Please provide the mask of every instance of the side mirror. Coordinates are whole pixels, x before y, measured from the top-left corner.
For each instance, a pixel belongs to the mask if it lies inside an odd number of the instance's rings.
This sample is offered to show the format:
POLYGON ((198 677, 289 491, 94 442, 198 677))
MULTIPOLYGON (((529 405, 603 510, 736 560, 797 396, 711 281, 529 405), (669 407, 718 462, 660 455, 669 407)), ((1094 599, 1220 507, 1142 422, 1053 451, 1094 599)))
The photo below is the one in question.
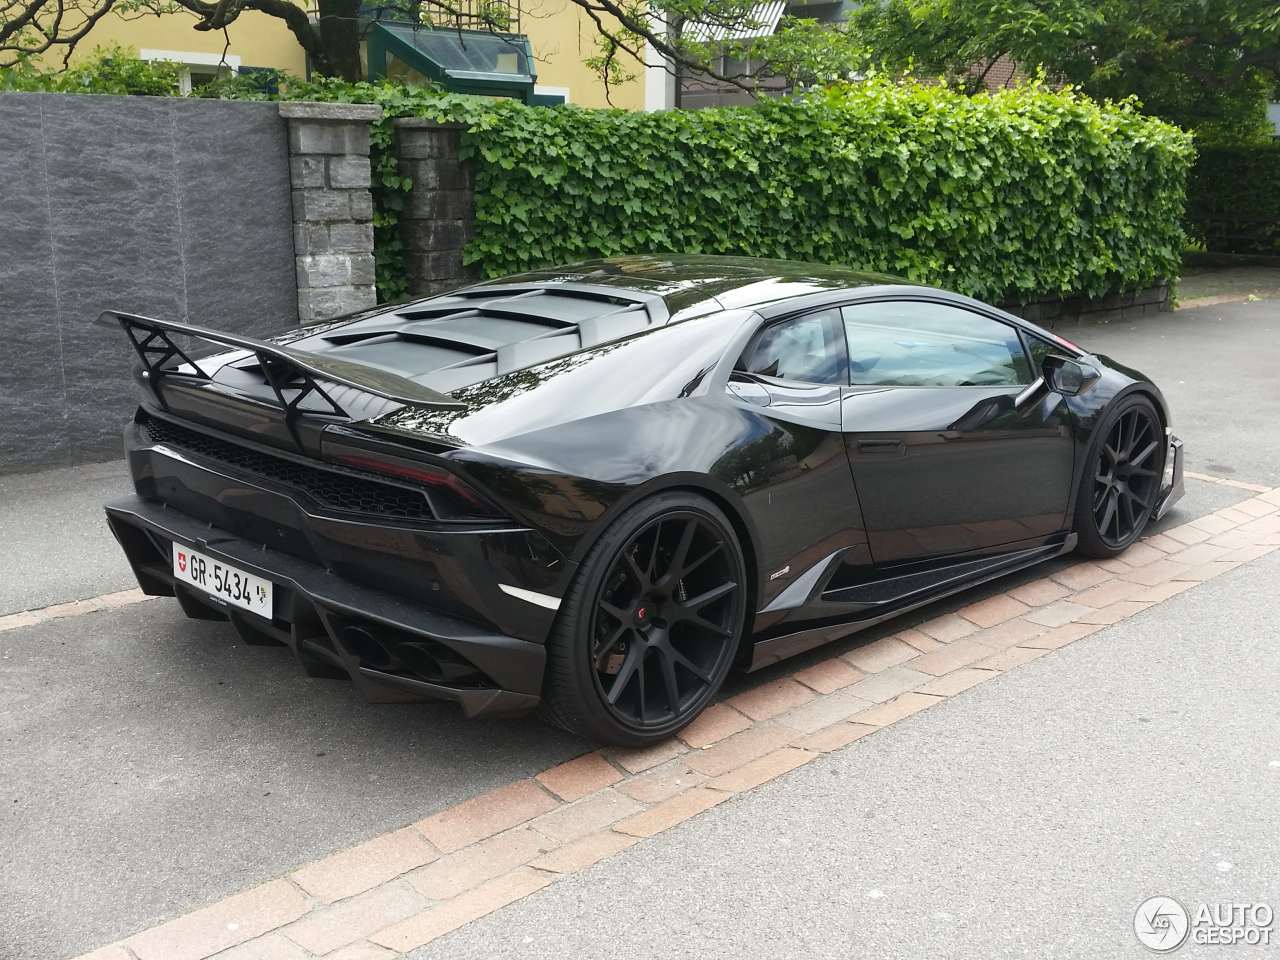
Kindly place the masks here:
POLYGON ((1046 383, 1051 390, 1065 396, 1074 396, 1079 394, 1099 378, 1100 374, 1095 368, 1077 360, 1059 356, 1048 356, 1043 363, 1042 374, 1046 383))

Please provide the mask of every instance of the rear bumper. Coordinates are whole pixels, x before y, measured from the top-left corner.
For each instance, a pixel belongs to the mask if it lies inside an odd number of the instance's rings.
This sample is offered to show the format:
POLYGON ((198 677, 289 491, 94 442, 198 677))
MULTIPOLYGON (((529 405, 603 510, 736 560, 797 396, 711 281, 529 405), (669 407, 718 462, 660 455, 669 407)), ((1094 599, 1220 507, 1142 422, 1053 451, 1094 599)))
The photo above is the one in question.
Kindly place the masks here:
MULTIPOLYGON (((510 588, 559 598, 573 571, 542 534, 517 524, 484 527, 405 520, 380 507, 365 513, 346 511, 318 502, 286 476, 267 476, 254 467, 207 455, 202 449, 154 437, 146 421, 171 422, 148 412, 145 421, 130 423, 125 432, 125 445, 136 493, 148 505, 168 504, 167 515, 192 522, 197 530, 212 527, 219 539, 241 538, 256 554, 295 559, 308 568, 331 571, 340 582, 413 603, 427 600, 433 611, 499 634, 541 644, 555 621, 555 610, 519 598, 510 588)), ((291 469, 328 474, 330 465, 206 427, 194 432, 184 425, 185 432, 233 443, 236 450, 268 456, 291 469)))
POLYGON ((546 655, 543 645, 505 635, 447 615, 394 594, 350 582, 323 567, 237 537, 161 505, 132 496, 105 505, 109 525, 124 550, 144 593, 176 597, 191 616, 229 620, 248 643, 282 643, 291 648, 309 674, 320 676, 347 676, 370 702, 445 700, 459 703, 468 716, 519 714, 538 704, 546 655), (179 582, 172 575, 171 546, 174 541, 269 580, 276 586, 272 619, 230 607, 179 582))
POLYGON ((1166 470, 1160 493, 1157 499, 1155 514, 1156 519, 1162 518, 1168 511, 1184 494, 1183 442, 1167 430, 1168 447, 1165 460, 1166 470))

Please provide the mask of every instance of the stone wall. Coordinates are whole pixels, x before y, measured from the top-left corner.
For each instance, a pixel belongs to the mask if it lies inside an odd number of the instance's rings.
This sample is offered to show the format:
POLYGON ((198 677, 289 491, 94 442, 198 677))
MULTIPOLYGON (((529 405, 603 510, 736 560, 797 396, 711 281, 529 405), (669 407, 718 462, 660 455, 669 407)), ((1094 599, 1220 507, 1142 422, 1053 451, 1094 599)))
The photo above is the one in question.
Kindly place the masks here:
POLYGON ((1048 329, 1080 323, 1102 323, 1123 320, 1132 320, 1172 309, 1167 281, 1143 290, 1111 294, 1095 299, 1080 297, 1063 299, 1048 298, 1023 304, 1003 304, 1003 309, 1048 329))
POLYGON ((395 121, 397 158, 401 174, 412 178, 413 186, 401 215, 400 224, 409 294, 420 296, 433 294, 461 285, 476 276, 475 271, 462 265, 462 251, 472 232, 474 217, 474 185, 470 168, 458 159, 462 126, 409 118, 395 121))
POLYGON ((381 108, 374 105, 300 102, 279 104, 279 112, 288 125, 294 230, 293 235, 300 321, 307 324, 376 305, 372 210, 369 124, 381 117, 381 108))

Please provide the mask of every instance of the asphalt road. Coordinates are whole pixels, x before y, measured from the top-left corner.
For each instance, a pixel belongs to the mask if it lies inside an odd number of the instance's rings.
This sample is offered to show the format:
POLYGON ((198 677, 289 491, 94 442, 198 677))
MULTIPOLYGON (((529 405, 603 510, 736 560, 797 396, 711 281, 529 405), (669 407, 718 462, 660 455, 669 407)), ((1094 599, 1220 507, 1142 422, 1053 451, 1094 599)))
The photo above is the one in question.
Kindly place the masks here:
MULTIPOLYGON (((1274 654, 1280 611, 1274 603, 1280 556, 1273 554, 972 690, 741 797, 412 953, 414 960, 581 958, 781 957, 982 960, 997 958, 1139 958, 1152 955, 1136 941, 1131 927, 1136 906, 1152 894, 1172 895, 1185 904, 1262 901, 1280 909, 1280 744, 1280 660, 1274 654)), ((1187 945, 1177 957, 1274 957, 1279 944, 1267 948, 1187 945)))
MULTIPOLYGON (((281 648, 242 647, 223 625, 185 620, 171 601, 156 602, 0 634, 0 959, 37 960, 68 956, 212 900, 575 754, 582 745, 537 723, 464 722, 450 706, 366 706, 341 682, 306 679, 281 648)), ((1188 468, 1280 484, 1280 431, 1275 430, 1280 393, 1265 372, 1277 365, 1275 303, 1217 307, 1070 333, 1093 349, 1123 357, 1161 382, 1174 405, 1175 425, 1188 444, 1188 468)), ((0 479, 0 614, 131 587, 128 571, 101 519, 100 500, 128 487, 119 463, 0 479)), ((950 776, 972 767, 989 773, 968 783, 978 792, 965 820, 994 846, 1026 851, 1002 798, 990 796, 990 741, 1004 739, 1028 784, 1073 780, 1091 753, 1064 768, 1053 751, 1020 750, 1021 734, 1040 729, 1040 714, 1010 715, 994 727, 980 711, 973 730, 964 718, 929 742, 903 741, 900 755, 886 760, 881 742, 904 734, 877 735, 874 757, 892 769, 914 799, 886 793, 875 832, 896 838, 890 863, 906 851, 937 864, 968 843, 942 809, 913 840, 892 832, 893 807, 933 796, 935 778, 918 767, 935 755, 948 757, 950 776)), ((1171 633, 1160 628, 1154 664, 1119 660, 1104 680, 1139 692, 1195 678, 1195 670, 1236 670, 1235 685, 1249 692, 1253 666, 1232 654, 1254 629, 1264 639, 1267 612, 1249 607, 1229 585, 1254 576, 1245 570, 1198 588, 1184 602, 1208 613, 1171 633), (1198 662, 1217 650, 1228 651, 1217 665, 1198 662)), ((752 898, 761 887, 708 880, 707 888, 670 907, 672 929, 687 930, 694 905, 710 930, 721 913, 755 932, 775 912, 752 898)), ((1108 811, 1112 844, 1140 827, 1152 812, 1131 800, 1128 780, 1102 781, 1088 802, 1108 811)), ((730 878, 741 864, 760 863, 759 842, 779 856, 773 840, 794 826, 786 818, 727 840, 711 860, 730 878)), ((1181 522, 1249 495, 1238 489, 1188 480, 1188 497, 1168 522, 1181 522)), ((1238 699, 1223 677, 1199 721, 1237 739, 1228 720, 1255 710, 1248 695, 1238 699)), ((650 943, 638 955, 662 955, 661 892, 639 885, 619 896, 654 904, 650 943)), ((1091 738, 1109 749, 1116 734, 1109 714, 1075 714, 1083 751, 1091 738)), ((976 690, 949 711, 1015 683, 1024 708, 1053 700, 1021 685, 1020 673, 976 690)), ((828 794, 814 793, 812 802, 795 800, 799 821, 839 823, 828 794)), ((863 768, 826 775, 851 796, 863 796, 863 768)), ((1071 809, 1040 793, 1043 816, 1059 824, 1071 809)), ((1053 683, 1090 688, 1105 681, 1069 670, 1053 683)), ((1209 824, 1246 810, 1224 786, 1222 807, 1209 824)), ((450 940, 466 953, 483 943, 464 930, 450 940)), ((582 940, 586 956, 614 953, 603 940, 582 940)), ((495 932, 495 943, 519 943, 518 925, 495 932)), ((613 906, 612 894, 574 908, 581 913, 613 906)), ((1086 642, 1093 648, 1133 625, 1108 629, 1086 642)), ((548 944, 571 935, 558 914, 548 944)), ((515 924, 528 905, 486 922, 515 924)), ((733 680, 731 692, 777 673, 733 680)), ((629 851, 627 864, 670 840, 629 851)), ((1025 668, 1040 677, 1057 655, 1025 668)), ((1255 567, 1269 572, 1274 595, 1276 565, 1264 560, 1255 567)), ((1240 749, 1225 743, 1223 756, 1244 762, 1240 749)), ((822 894, 838 906, 852 888, 822 894)), ((1011 889, 997 883, 985 892, 999 900, 1011 889)), ((564 895, 552 889, 530 903, 564 895)), ((1150 610, 1135 625, 1165 614, 1150 610)))
POLYGON ((0 615, 131 588, 137 586, 102 517, 102 502, 133 490, 123 460, 23 475, 0 476, 0 544, 4 544, 0 562, 0 615))
POLYGON ((157 601, 0 634, 0 959, 43 960, 72 955, 188 910, 522 776, 528 776, 584 750, 579 742, 537 722, 469 722, 447 705, 369 705, 356 698, 347 682, 306 678, 285 648, 242 646, 224 624, 186 620, 173 601, 157 601))
MULTIPOLYGON (((367 705, 343 681, 306 678, 284 648, 244 646, 224 624, 186 620, 172 601, 159 600, 0 634, 0 839, 0 959, 39 960, 72 955, 271 877, 582 752, 586 745, 539 722, 466 721, 449 705, 367 705)), ((1249 495, 1244 491, 1190 480, 1187 501, 1165 523, 1178 523, 1249 495)), ((731 677, 726 696, 871 638, 866 634, 753 675, 731 677)), ((972 592, 876 630, 883 635, 979 598, 972 592)))
POLYGON ((1088 350, 1113 357, 1146 373, 1159 385, 1171 405, 1174 431, 1187 439, 1188 470, 1270 485, 1280 485, 1280 309, 1280 300, 1264 300, 1176 311, 1133 322, 1063 328, 1062 333, 1088 350))

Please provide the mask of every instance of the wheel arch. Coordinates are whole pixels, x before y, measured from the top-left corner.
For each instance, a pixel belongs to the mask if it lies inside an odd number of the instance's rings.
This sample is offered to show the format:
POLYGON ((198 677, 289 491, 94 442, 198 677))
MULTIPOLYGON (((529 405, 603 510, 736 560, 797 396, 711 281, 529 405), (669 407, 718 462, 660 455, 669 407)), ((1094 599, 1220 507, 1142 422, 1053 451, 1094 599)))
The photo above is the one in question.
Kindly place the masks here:
POLYGON ((745 512, 740 510, 740 502, 736 503, 707 486, 673 486, 663 491, 671 490, 688 492, 703 496, 715 504, 726 516, 738 537, 747 574, 744 629, 739 640, 739 648, 735 657, 735 663, 740 664, 749 657, 753 644, 754 623, 760 590, 758 552, 753 532, 747 521, 745 512))
MULTIPOLYGON (((1135 401, 1144 402, 1152 408, 1161 437, 1166 434, 1169 424, 1169 415, 1162 393, 1152 384, 1146 380, 1130 381, 1119 388, 1096 408, 1097 418, 1088 439, 1072 493, 1072 527, 1080 538, 1077 548, 1087 555, 1097 557, 1114 557, 1134 541, 1117 546, 1098 538, 1105 537, 1103 533, 1093 534, 1081 525, 1080 516, 1086 484, 1092 484, 1091 469, 1108 432, 1122 413, 1135 401)), ((1156 476, 1156 497, 1159 491, 1160 479, 1156 476)))
POLYGON ((1078 494, 1088 472, 1091 455, 1098 440, 1098 434, 1111 410, 1130 396, 1139 395, 1150 401, 1155 408, 1163 431, 1169 428, 1171 420, 1166 400, 1160 390, 1151 382, 1132 371, 1120 370, 1109 364, 1105 376, 1113 379, 1111 391, 1100 404, 1095 404, 1089 409, 1070 404, 1073 414, 1079 419, 1092 419, 1092 424, 1077 448, 1078 460, 1074 467, 1070 501, 1073 510, 1078 494))
POLYGON ((1170 426, 1170 416, 1165 399, 1159 390, 1152 384, 1148 382, 1139 382, 1121 396, 1127 396, 1138 394, 1146 396, 1153 404, 1160 419, 1162 429, 1167 430, 1170 426))
POLYGON ((619 516, 637 504, 664 493, 677 492, 691 493, 708 499, 725 515, 738 538, 747 573, 746 610, 746 623, 738 655, 740 659, 750 649, 757 604, 760 596, 759 533, 745 504, 735 492, 709 475, 690 472, 666 474, 635 488, 625 497, 612 504, 606 515, 601 517, 588 536, 584 536, 575 551, 575 563, 586 556, 619 516))

